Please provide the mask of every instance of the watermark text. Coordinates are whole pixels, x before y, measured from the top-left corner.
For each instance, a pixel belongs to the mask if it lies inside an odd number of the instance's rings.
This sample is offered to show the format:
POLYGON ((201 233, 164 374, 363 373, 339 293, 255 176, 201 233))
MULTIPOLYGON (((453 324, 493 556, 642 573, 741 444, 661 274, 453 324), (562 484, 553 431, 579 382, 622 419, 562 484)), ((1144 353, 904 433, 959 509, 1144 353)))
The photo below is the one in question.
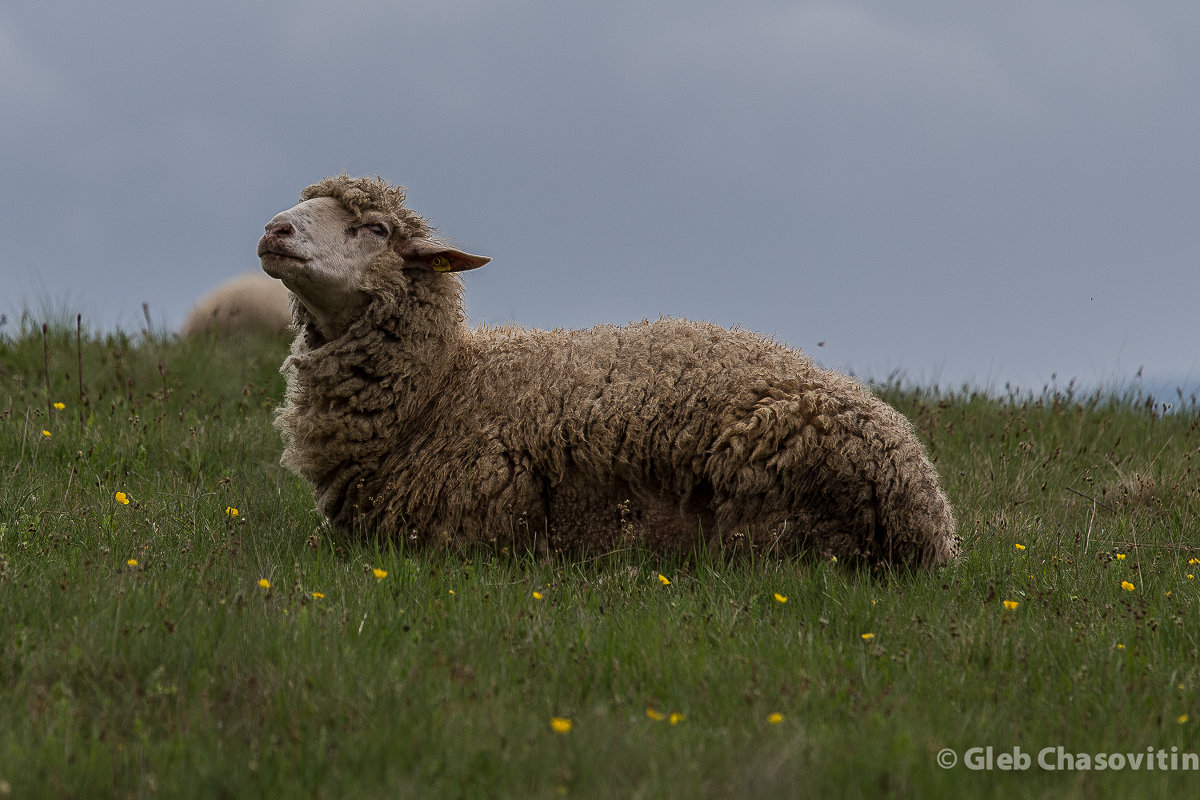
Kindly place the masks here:
POLYGON ((1164 748, 1148 747, 1143 751, 1123 752, 1074 752, 1060 745, 1044 747, 1035 751, 1027 751, 1018 746, 1008 749, 999 749, 992 746, 969 748, 960 752, 947 747, 938 752, 936 760, 941 768, 950 769, 962 764, 966 769, 976 771, 1024 771, 1034 768, 1046 771, 1200 771, 1200 753, 1181 750, 1177 747, 1164 748))

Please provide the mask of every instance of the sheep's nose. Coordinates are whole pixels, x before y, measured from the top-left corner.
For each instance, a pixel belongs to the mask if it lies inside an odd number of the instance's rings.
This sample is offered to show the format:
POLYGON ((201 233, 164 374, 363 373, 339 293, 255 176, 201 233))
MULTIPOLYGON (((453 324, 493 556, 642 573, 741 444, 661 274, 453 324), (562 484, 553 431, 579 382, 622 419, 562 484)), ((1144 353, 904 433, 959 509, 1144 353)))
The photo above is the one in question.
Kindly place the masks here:
POLYGON ((292 224, 287 222, 271 222, 265 226, 266 235, 280 237, 286 237, 294 234, 295 230, 292 224))

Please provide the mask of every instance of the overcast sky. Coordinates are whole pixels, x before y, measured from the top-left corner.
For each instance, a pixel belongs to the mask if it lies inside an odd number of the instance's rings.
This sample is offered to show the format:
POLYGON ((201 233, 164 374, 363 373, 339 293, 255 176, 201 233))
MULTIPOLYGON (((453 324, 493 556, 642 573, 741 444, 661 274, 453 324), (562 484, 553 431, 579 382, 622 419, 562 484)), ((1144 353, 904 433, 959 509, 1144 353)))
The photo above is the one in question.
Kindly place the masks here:
POLYGON ((602 3, 481 0, 161 3, 8 0, 0 9, 0 310, 10 318, 49 307, 82 313, 91 327, 138 329, 145 300, 157 323, 175 328, 206 289, 257 264, 254 245, 267 219, 297 201, 300 188, 332 173, 377 174, 408 187, 410 203, 463 247, 495 261, 466 277, 468 310, 475 321, 577 327, 670 314, 734 324, 775 335, 824 362, 878 378, 900 369, 914 382, 1039 387, 1054 374, 1092 384, 1128 380, 1143 366, 1148 380, 1200 384, 1200 101, 1200 4, 1052 2, 674 0, 602 3))

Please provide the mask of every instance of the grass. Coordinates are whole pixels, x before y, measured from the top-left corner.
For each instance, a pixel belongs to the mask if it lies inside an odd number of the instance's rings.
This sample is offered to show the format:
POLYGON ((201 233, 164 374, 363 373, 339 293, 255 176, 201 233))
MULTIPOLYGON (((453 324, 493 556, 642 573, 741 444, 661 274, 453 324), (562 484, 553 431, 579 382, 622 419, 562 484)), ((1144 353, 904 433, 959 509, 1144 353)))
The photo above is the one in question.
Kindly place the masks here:
POLYGON ((953 568, 913 575, 873 575, 820 561, 724 561, 710 554, 681 560, 627 552, 590 560, 513 558, 493 553, 407 552, 402 542, 348 541, 324 527, 307 488, 278 465, 280 443, 270 421, 282 394, 283 342, 181 342, 162 332, 76 335, 74 324, 55 324, 46 334, 27 320, 0 333, 0 797, 581 797, 1178 796, 1199 785, 1196 773, 1158 769, 1044 770, 1036 764, 1041 748, 1059 746, 1071 754, 1200 753, 1200 560, 1196 525, 1200 488, 1192 463, 1200 448, 1200 417, 1194 401, 1171 413, 1139 394, 1077 396, 1071 389, 997 397, 888 385, 881 392, 913 420, 936 459, 959 519, 965 557, 953 568), (994 749, 990 771, 963 766, 974 747, 994 749), (1033 757, 1027 769, 999 769, 1015 751, 1033 757), (958 766, 943 770, 935 759, 942 748, 954 749, 958 766), (569 719, 570 731, 554 731, 553 718, 569 719))

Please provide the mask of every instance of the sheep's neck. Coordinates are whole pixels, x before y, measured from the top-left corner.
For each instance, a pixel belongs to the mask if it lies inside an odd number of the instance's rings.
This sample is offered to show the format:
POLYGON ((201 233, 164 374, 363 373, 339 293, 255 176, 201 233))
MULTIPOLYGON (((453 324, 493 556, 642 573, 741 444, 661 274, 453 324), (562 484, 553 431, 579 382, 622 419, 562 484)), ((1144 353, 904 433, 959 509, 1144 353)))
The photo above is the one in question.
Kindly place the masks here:
POLYGON ((287 403, 278 419, 288 441, 283 460, 316 486, 318 498, 339 496, 338 486, 374 474, 380 461, 420 425, 420 419, 444 385, 466 329, 460 303, 414 301, 401 309, 388 309, 382 304, 373 305, 343 336, 311 349, 312 337, 301 332, 283 371, 288 375, 287 403))
POLYGON ((386 414, 392 424, 406 422, 421 414, 444 382, 463 335, 463 324, 460 315, 439 314, 443 319, 433 319, 432 308, 419 315, 398 315, 352 327, 349 334, 328 344, 314 361, 321 365, 312 375, 312 389, 333 409, 338 408, 351 414, 386 414))

